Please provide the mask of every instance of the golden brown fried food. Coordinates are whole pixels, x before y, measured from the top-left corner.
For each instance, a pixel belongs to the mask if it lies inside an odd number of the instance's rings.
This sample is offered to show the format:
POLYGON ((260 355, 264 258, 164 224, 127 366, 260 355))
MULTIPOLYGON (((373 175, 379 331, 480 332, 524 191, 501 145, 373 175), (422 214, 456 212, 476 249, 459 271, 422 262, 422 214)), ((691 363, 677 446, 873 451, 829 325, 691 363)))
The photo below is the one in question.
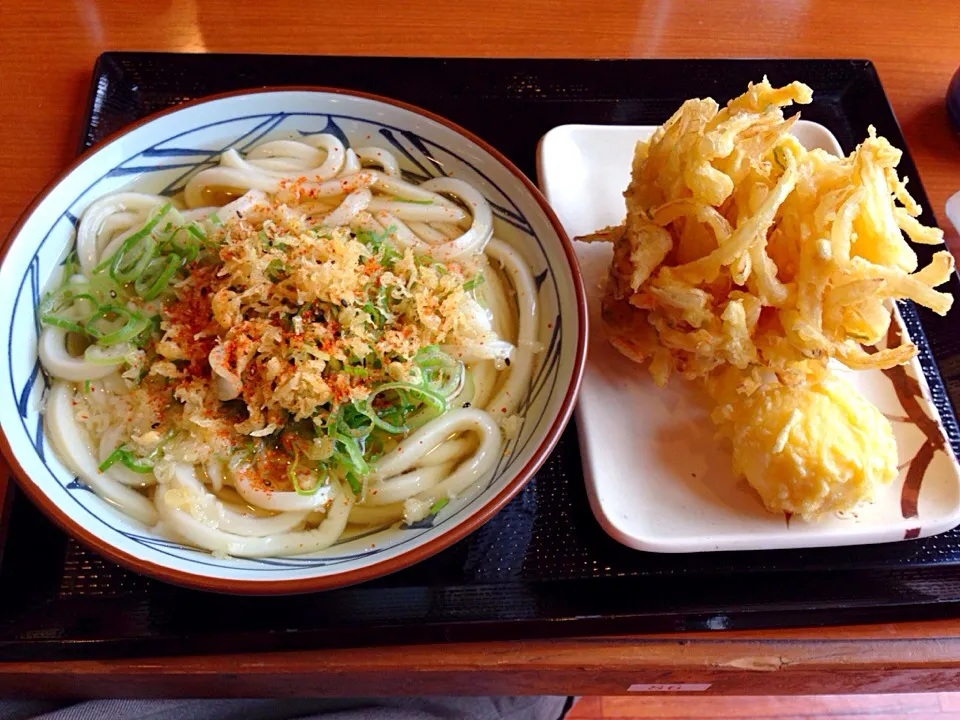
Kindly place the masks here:
POLYGON ((897 475, 897 448, 890 422, 875 407, 848 384, 828 372, 815 381, 788 385, 777 382, 766 384, 749 395, 729 391, 712 415, 722 434, 731 441, 734 472, 745 477, 770 511, 795 513, 806 519, 814 519, 825 513, 847 510, 875 498, 877 489, 893 481, 897 475))
POLYGON ((894 171, 902 154, 871 129, 869 137, 846 159, 819 150, 806 151, 790 133, 797 116, 784 118, 782 106, 811 102, 811 89, 799 82, 775 89, 765 79, 720 110, 713 100, 689 100, 652 137, 636 146, 631 182, 625 194, 627 212, 624 226, 605 229, 591 238, 613 240, 616 251, 608 291, 613 301, 626 301, 641 311, 655 332, 644 332, 631 343, 634 358, 662 358, 650 367, 658 384, 664 384, 673 370, 691 379, 702 378, 723 364, 770 367, 789 382, 794 364, 811 358, 823 363, 833 357, 853 368, 890 367, 910 359, 917 350, 910 344, 869 354, 863 350, 884 336, 890 321, 891 299, 909 298, 944 315, 953 298, 932 288, 946 281, 953 269, 953 257, 946 251, 935 254, 931 264, 917 273, 917 256, 902 234, 919 243, 941 243, 943 234, 916 221, 920 209, 894 171), (664 362, 658 348, 668 349, 671 362, 664 362))
POLYGON ((868 137, 846 158, 804 148, 791 133, 798 115, 785 119, 782 107, 811 102, 812 90, 801 82, 774 89, 765 78, 722 109, 711 99, 689 100, 647 140, 636 145, 623 225, 602 229, 585 240, 613 242, 614 255, 602 313, 611 343, 635 362, 647 364, 656 383, 663 386, 674 372, 706 384, 719 404, 716 418, 723 433, 733 441, 735 472, 745 475, 770 510, 795 512, 807 518, 850 508, 874 496, 874 488, 897 475, 897 452, 889 422, 869 403, 826 370, 831 357, 853 369, 886 368, 909 361, 917 351, 911 343, 879 350, 872 348, 888 332, 894 300, 907 298, 945 315, 953 297, 933 289, 948 280, 955 264, 947 251, 935 252, 931 263, 918 271, 918 257, 904 236, 919 244, 942 244, 942 232, 919 223, 920 208, 895 171, 902 154, 870 127, 868 137))

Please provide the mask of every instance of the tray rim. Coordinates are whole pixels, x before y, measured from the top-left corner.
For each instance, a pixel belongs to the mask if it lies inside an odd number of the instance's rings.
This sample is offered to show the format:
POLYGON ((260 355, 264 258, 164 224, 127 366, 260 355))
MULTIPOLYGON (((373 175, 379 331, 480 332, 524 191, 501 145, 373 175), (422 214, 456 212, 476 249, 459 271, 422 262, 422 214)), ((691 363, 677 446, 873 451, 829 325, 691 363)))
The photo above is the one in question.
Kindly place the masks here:
MULTIPOLYGON (((824 625, 864 622, 886 622, 930 619, 944 615, 955 616, 960 600, 960 594, 957 598, 932 596, 924 600, 909 599, 878 609, 870 602, 855 603, 842 609, 821 603, 818 609, 792 604, 777 614, 765 610, 752 614, 749 607, 731 610, 728 606, 718 606, 714 618, 732 623, 727 627, 752 628, 794 627, 809 624, 824 625)), ((420 61, 473 60, 484 62, 511 61, 549 63, 554 61, 640 63, 701 62, 748 63, 769 60, 779 63, 813 63, 827 71, 833 63, 847 65, 854 83, 861 84, 874 100, 889 107, 889 101, 870 60, 853 58, 680 58, 658 59, 634 58, 556 58, 414 57, 420 61), (879 97, 873 94, 876 90, 867 84, 879 87, 879 97)), ((606 616, 600 621, 590 617, 562 618, 573 622, 554 622, 551 636, 568 637, 573 635, 633 632, 652 632, 718 629, 692 614, 656 615, 657 620, 644 620, 655 617, 641 608, 636 614, 621 617, 627 625, 611 627, 606 616)), ((896 566, 883 564, 880 558, 868 558, 855 569, 865 578, 878 571, 904 571, 937 580, 946 574, 953 578, 956 565, 912 559, 896 560, 896 566)), ((107 72, 113 77, 125 69, 117 67, 105 71, 101 66, 101 61, 124 61, 138 58, 155 62, 159 58, 192 55, 188 53, 109 51, 100 55, 94 68, 91 94, 93 98, 98 73, 107 72)), ((45 658, 53 657, 52 653, 80 655, 84 657, 102 657, 105 650, 92 648, 89 653, 68 640, 58 641, 60 650, 40 650, 41 646, 49 648, 51 640, 21 639, 13 641, 24 652, 43 653, 45 658)), ((755 576, 759 573, 769 579, 783 576, 783 572, 817 573, 819 577, 834 570, 820 559, 815 559, 811 570, 804 566, 780 567, 763 563, 755 568, 743 568, 744 572, 755 576)), ((467 637, 460 629, 464 627, 456 619, 443 621, 448 631, 429 631, 416 641, 432 643, 448 641, 452 637, 459 637, 462 641, 490 639, 483 631, 477 638, 467 637)), ((127 636, 134 655, 145 655, 158 646, 156 635, 127 636)), ((282 57, 304 60, 382 60, 390 56, 359 57, 335 56, 328 58, 305 55, 278 55, 282 57)), ((649 580, 665 575, 669 577, 682 576, 683 568, 678 571, 654 568, 643 573, 649 580)), ((519 635, 510 635, 514 639, 543 637, 547 635, 530 629, 519 629, 519 635)), ((89 108, 79 129, 81 147, 90 129, 89 108)), ((266 54, 209 54, 215 59, 253 57, 270 57, 266 54)), ((95 597, 53 598, 58 602, 95 602, 95 597)), ((17 651, 12 643, 4 642, 2 653, 4 660, 17 651)), ((510 627, 530 628, 530 621, 523 620, 516 624, 507 621, 510 627)), ((188 654, 175 649, 161 650, 161 654, 188 654)), ((377 644, 390 643, 390 633, 378 639, 377 644)), ((251 640, 246 650, 255 650, 257 641, 251 640)), ((698 575, 715 576, 707 571, 695 571, 698 575)), ((906 158, 912 163, 908 148, 904 148, 906 158)), ((542 617, 540 622, 549 621, 552 617, 542 617)), ((23 654, 32 660, 38 656, 23 654)), ((896 118, 891 111, 891 119, 896 123, 896 118)), ((589 582, 592 578, 576 579, 589 582)), ((27 502, 24 497, 17 502, 27 502)))

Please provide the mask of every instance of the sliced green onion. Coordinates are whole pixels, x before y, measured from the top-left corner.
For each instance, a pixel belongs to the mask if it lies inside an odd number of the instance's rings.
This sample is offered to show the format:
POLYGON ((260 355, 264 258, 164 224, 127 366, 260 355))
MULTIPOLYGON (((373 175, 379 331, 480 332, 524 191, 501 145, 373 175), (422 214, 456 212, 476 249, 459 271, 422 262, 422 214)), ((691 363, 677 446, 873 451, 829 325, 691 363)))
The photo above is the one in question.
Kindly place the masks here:
POLYGON ((155 299, 165 290, 174 274, 183 266, 184 259, 176 253, 172 253, 164 257, 155 257, 147 265, 143 272, 134 282, 134 289, 140 297, 147 301, 155 299))
POLYGON ((47 325, 53 326, 77 333, 85 334, 86 332, 83 326, 79 324, 55 315, 42 315, 40 318, 41 322, 47 325))
POLYGON ((151 233, 159 222, 172 208, 172 204, 168 203, 160 208, 156 215, 152 218, 138 231, 126 239, 114 255, 102 261, 98 266, 94 268, 94 273, 98 273, 110 267, 136 244, 151 233))
POLYGON ((485 278, 482 271, 471 278, 463 284, 463 289, 466 291, 471 291, 475 289, 481 285, 485 282, 485 278))
POLYGON ((206 234, 202 230, 196 223, 191 223, 186 226, 186 230, 203 244, 209 244, 210 242, 206 234))
POLYGON ((100 299, 87 291, 91 287, 86 283, 67 284, 47 295, 41 303, 38 311, 39 319, 45 324, 62 328, 71 331, 86 334, 85 326, 95 314, 100 305, 100 299), (73 304, 82 300, 90 302, 94 309, 85 317, 76 317, 73 304), (70 295, 70 293, 79 289, 85 291, 70 295), (66 314, 59 314, 62 310, 66 314), (65 310, 70 305, 69 309, 65 310))
POLYGON ((374 427, 374 425, 366 415, 354 403, 340 407, 337 419, 338 426, 338 430, 353 438, 363 438, 370 434, 374 427), (347 415, 352 412, 352 416, 347 415))
POLYGON ((291 467, 288 471, 288 475, 290 478, 296 493, 300 495, 309 496, 315 495, 323 485, 329 474, 329 472, 326 467, 323 468, 324 474, 322 478, 317 478, 312 488, 303 488, 300 484, 296 474, 291 467))
POLYGON ((422 399, 424 403, 433 407, 442 413, 446 411, 446 402, 443 397, 431 389, 409 383, 399 382, 387 383, 378 387, 371 396, 367 398, 368 402, 372 402, 373 397, 383 391, 393 389, 400 389, 413 395, 417 395, 422 399))
POLYGON ((369 419, 371 425, 381 429, 391 434, 401 434, 406 432, 410 429, 403 422, 403 413, 398 409, 390 408, 391 412, 386 414, 396 416, 402 422, 398 423, 392 423, 385 419, 383 415, 378 414, 372 406, 365 403, 359 407, 354 403, 353 407, 365 417, 369 419))
POLYGON ((415 358, 416 364, 420 367, 423 377, 424 384, 433 392, 445 398, 449 398, 457 394, 464 381, 465 373, 463 363, 455 360, 434 344, 422 349, 415 358))
POLYGON ((154 462, 146 458, 137 457, 128 451, 120 456, 120 461, 129 469, 135 472, 146 474, 153 471, 154 467, 154 462))
POLYGON ((438 381, 430 382, 429 375, 434 373, 427 373, 426 376, 428 387, 441 396, 448 399, 458 394, 461 389, 462 389, 466 374, 464 366, 462 362, 457 362, 453 369, 444 368, 447 372, 440 372, 438 381))
POLYGON ((148 236, 139 242, 126 249, 126 244, 115 254, 110 266, 110 275, 117 283, 122 285, 133 281, 141 275, 154 257, 157 250, 157 243, 152 237, 148 236))
POLYGON ((217 226, 222 226, 222 221, 216 213, 212 213, 206 217, 207 221, 211 223, 212 225, 217 226))
POLYGON ((430 345, 421 349, 414 358, 414 362, 422 368, 437 367, 453 367, 456 363, 449 355, 440 349, 438 345, 430 345))
POLYGON ((183 260, 183 264, 188 264, 193 262, 199 254, 200 250, 198 244, 192 241, 189 237, 185 238, 186 242, 182 243, 178 241, 176 233, 166 240, 158 249, 157 254, 163 256, 171 254, 178 254, 183 260))
POLYGON ((374 236, 374 241, 378 244, 382 243, 389 238, 392 234, 396 232, 397 228, 394 224, 382 230, 384 231, 374 236))
POLYGON ((160 331, 160 327, 161 319, 160 315, 155 315, 148 318, 148 324, 131 342, 136 348, 142 348, 149 340, 152 336, 160 331))
POLYGON ((389 268, 392 268, 396 261, 402 258, 402 254, 389 245, 384 245, 382 251, 381 262, 389 268))
POLYGON ((288 478, 293 484, 296 490, 298 486, 298 482, 296 478, 296 470, 299 463, 299 452, 294 446, 294 459, 292 463, 288 464, 287 472, 288 478))
POLYGON ((401 434, 409 431, 410 428, 406 422, 406 416, 413 408, 406 408, 394 406, 390 406, 381 412, 371 411, 376 413, 380 422, 374 424, 381 429, 391 434, 401 434))
MULTIPOLYGON (((446 411, 447 407, 446 399, 439 393, 426 387, 403 382, 384 383, 378 387, 368 396, 360 410, 379 428, 391 434, 400 434, 409 430, 406 424, 398 425, 387 422, 377 412, 373 406, 373 399, 381 393, 390 390, 395 390, 399 393, 405 392, 420 397, 424 403, 442 413, 446 411)), ((404 401, 402 394, 400 399, 404 401)))
POLYGON ((428 512, 432 515, 437 513, 449 504, 449 498, 441 498, 432 504, 428 512))
MULTIPOLYGON (((378 305, 376 305, 372 302, 368 301, 361 308, 370 318, 371 323, 378 329, 383 329, 388 322, 392 320, 392 314, 378 305)), ((379 304, 381 302, 380 298, 377 299, 379 304)))
POLYGON ((362 483, 356 476, 353 472, 348 471, 345 476, 347 481, 351 488, 354 494, 358 496, 362 493, 362 483))
MULTIPOLYGON (((396 230, 396 225, 391 225, 380 233, 375 234, 368 231, 361 231, 356 234, 357 239, 361 242, 372 247, 375 250, 380 249, 385 242, 396 230)), ((390 247, 388 244, 385 249, 390 247)))
POLYGON ((359 231, 356 235, 357 240, 365 245, 371 246, 375 250, 379 248, 379 243, 376 239, 376 236, 372 233, 368 231, 359 231))
POLYGON ((138 457, 121 443, 98 467, 99 472, 104 472, 119 461, 129 469, 135 472, 145 474, 154 470, 154 462, 148 458, 138 457))
POLYGON ((190 222, 177 228, 161 247, 161 253, 168 247, 183 257, 186 264, 194 261, 203 247, 215 247, 216 243, 209 240, 207 234, 195 223, 190 222))
POLYGON ((98 467, 99 472, 104 472, 121 459, 121 457, 125 452, 124 445, 119 445, 98 467))
POLYGON ((107 304, 100 306, 87 323, 86 331, 100 346, 108 346, 129 341, 141 333, 150 324, 150 320, 142 315, 124 306, 107 304), (96 321, 107 318, 110 313, 126 319, 124 325, 118 329, 107 332, 103 332, 95 325, 96 321))
POLYGON ((84 393, 89 393, 91 390, 91 382, 89 379, 85 381, 84 386, 84 393))
POLYGON ((79 267, 79 262, 76 248, 74 247, 63 260, 62 265, 64 269, 63 272, 63 277, 69 279, 76 271, 79 267))
POLYGON ((344 446, 349 458, 349 463, 354 471, 362 475, 367 475, 370 471, 369 466, 363 457, 362 453, 356 439, 343 434, 337 434, 336 441, 344 446))
POLYGON ((104 294, 109 291, 95 286, 91 283, 84 282, 80 283, 74 283, 67 281, 57 289, 46 294, 39 304, 38 315, 48 315, 57 313, 77 300, 86 299, 93 303, 96 308, 100 303, 100 299, 92 293, 104 294))
POLYGON ((281 275, 287 273, 287 268, 281 260, 275 258, 269 262, 265 272, 270 277, 271 281, 275 282, 279 279, 281 275))
POLYGON ((335 439, 339 428, 339 424, 338 413, 332 413, 327 419, 324 427, 327 436, 335 439))
MULTIPOLYGON (((72 304, 78 301, 85 300, 90 302, 95 307, 99 307, 101 300, 90 292, 81 292, 83 293, 78 293, 68 298, 72 304)), ((79 287, 86 289, 84 285, 80 285, 79 287)))

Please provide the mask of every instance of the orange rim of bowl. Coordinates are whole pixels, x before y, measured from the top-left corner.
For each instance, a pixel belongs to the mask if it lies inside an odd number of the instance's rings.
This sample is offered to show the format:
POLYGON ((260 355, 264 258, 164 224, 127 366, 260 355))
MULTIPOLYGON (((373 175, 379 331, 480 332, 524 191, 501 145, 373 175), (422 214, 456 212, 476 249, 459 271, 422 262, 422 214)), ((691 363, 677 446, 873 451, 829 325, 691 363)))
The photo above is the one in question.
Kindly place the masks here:
POLYGON ((109 145, 144 125, 187 108, 232 97, 278 92, 308 92, 351 96, 375 101, 409 111, 447 127, 481 148, 515 176, 536 201, 552 225, 566 256, 574 287, 578 322, 578 335, 572 375, 559 410, 544 438, 529 461, 499 493, 469 517, 440 535, 398 555, 353 570, 322 576, 281 580, 243 580, 214 577, 175 569, 139 558, 108 543, 70 518, 29 476, 19 463, 4 433, 0 432, 0 447, 22 490, 61 529, 101 555, 129 569, 173 584, 200 590, 252 595, 294 594, 333 589, 366 581, 404 569, 449 547, 486 523, 518 493, 543 464, 557 443, 572 414, 584 371, 587 340, 587 303, 582 277, 572 244, 553 211, 533 182, 499 151, 473 133, 441 116, 408 103, 371 93, 320 86, 270 86, 206 96, 147 116, 116 132, 82 153, 42 189, 17 220, 0 249, 0 263, 6 260, 7 253, 25 223, 53 189, 86 160, 109 145))

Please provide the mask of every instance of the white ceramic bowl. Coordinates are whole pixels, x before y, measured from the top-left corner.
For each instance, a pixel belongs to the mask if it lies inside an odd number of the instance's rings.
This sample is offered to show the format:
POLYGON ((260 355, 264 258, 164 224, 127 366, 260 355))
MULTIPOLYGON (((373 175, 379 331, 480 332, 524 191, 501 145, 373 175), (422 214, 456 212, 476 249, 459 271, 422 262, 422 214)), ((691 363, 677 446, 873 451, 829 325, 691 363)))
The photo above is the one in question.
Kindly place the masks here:
POLYGON ((267 593, 305 592, 362 581, 400 569, 445 548, 481 525, 516 494, 548 456, 571 414, 584 365, 586 334, 585 295, 571 244, 540 193, 512 163, 480 139, 444 119, 400 102, 359 93, 313 88, 248 91, 201 100, 149 118, 84 154, 32 203, 6 241, 0 275, 0 305, 7 310, 0 324, 0 347, 7 349, 0 403, 3 449, 23 489, 58 525, 105 556, 138 571, 179 584, 228 592, 267 593), (40 411, 46 383, 37 358, 36 305, 50 277, 72 243, 76 221, 90 201, 130 185, 147 192, 175 193, 192 173, 216 162, 220 152, 233 146, 241 150, 261 141, 320 131, 337 133, 348 142, 384 145, 401 158, 404 169, 431 176, 447 172, 480 188, 494 209, 497 233, 514 242, 531 264, 540 284, 544 345, 521 429, 494 470, 471 492, 446 506, 428 526, 396 527, 342 543, 314 555, 259 559, 221 558, 169 541, 114 510, 76 480, 58 459, 44 436, 40 411))

